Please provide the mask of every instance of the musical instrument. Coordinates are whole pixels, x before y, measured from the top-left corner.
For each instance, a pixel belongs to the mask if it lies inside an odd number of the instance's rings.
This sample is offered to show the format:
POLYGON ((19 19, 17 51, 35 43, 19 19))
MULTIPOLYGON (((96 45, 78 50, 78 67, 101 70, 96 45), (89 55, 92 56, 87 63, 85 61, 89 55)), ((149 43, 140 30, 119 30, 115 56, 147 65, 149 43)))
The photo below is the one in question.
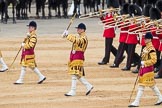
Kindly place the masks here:
POLYGON ((98 17, 102 14, 105 14, 111 12, 118 12, 119 10, 119 8, 107 8, 109 9, 100 10, 96 12, 91 12, 87 14, 80 15, 79 18, 80 19, 85 19, 89 18, 98 17))

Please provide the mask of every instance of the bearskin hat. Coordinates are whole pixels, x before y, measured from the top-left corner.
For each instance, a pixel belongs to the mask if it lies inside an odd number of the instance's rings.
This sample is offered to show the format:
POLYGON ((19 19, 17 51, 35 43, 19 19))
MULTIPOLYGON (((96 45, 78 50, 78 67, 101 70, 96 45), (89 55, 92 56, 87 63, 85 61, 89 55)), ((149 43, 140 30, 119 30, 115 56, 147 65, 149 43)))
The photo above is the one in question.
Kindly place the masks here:
POLYGON ((145 1, 146 0, 136 0, 136 4, 140 6, 142 9, 144 7, 145 1))
POLYGON ((132 4, 130 6, 129 4, 128 11, 130 16, 132 16, 134 13, 135 16, 139 16, 142 15, 142 10, 138 5, 132 4))
POLYGON ((162 0, 158 0, 156 3, 156 7, 162 12, 162 0))
POLYGON ((157 0, 146 0, 147 4, 155 4, 157 0))
POLYGON ((108 2, 109 7, 118 8, 119 8, 119 0, 110 0, 108 1, 109 3, 108 2))
POLYGON ((122 8, 120 12, 122 13, 120 14, 128 14, 128 11, 129 3, 124 3, 126 4, 123 4, 122 8))
POLYGON ((154 8, 152 7, 149 11, 150 15, 150 19, 155 20, 161 19, 161 14, 159 9, 158 8, 154 8))
POLYGON ((147 4, 144 8, 143 11, 143 15, 147 17, 150 17, 149 11, 152 6, 151 4, 147 4))

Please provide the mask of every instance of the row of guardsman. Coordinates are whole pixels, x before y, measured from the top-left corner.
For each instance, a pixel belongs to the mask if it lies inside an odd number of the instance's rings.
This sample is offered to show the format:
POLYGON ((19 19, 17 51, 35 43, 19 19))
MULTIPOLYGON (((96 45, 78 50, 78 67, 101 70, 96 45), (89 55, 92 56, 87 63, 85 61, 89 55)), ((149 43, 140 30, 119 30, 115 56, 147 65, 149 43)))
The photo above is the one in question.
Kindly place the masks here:
POLYGON ((125 50, 127 54, 127 59, 126 66, 121 70, 125 71, 129 71, 130 70, 132 66, 137 66, 136 70, 131 71, 134 73, 138 73, 140 66, 141 61, 140 60, 140 55, 142 54, 137 54, 135 51, 137 43, 138 45, 139 43, 142 47, 141 52, 145 45, 144 36, 147 32, 151 32, 153 36, 152 42, 156 50, 157 58, 157 63, 153 66, 155 67, 155 71, 159 73, 154 77, 158 78, 162 78, 162 57, 160 57, 160 56, 162 49, 162 0, 158 0, 155 4, 150 3, 142 4, 134 4, 124 3, 122 7, 119 8, 119 4, 118 0, 108 0, 111 1, 109 5, 109 9, 103 10, 101 10, 97 12, 80 16, 81 19, 93 17, 100 16, 101 22, 100 20, 99 24, 103 24, 104 28, 104 32, 103 35, 105 38, 105 55, 101 62, 97 64, 102 65, 109 63, 110 53, 111 51, 115 58, 114 62, 112 66, 109 67, 114 68, 118 68, 120 64, 123 60, 125 58, 124 53, 125 50), (120 28, 119 45, 117 50, 112 44, 113 42, 113 38, 115 37, 115 32, 116 28, 120 28))
MULTIPOLYGON (((105 3, 108 8, 111 0, 0 0, 0 6, 1 22, 6 23, 7 23, 7 19, 9 18, 8 13, 8 6, 12 3, 13 23, 16 23, 16 19, 28 19, 28 12, 31 13, 31 5, 33 1, 35 3, 36 11, 36 18, 40 18, 40 11, 42 15, 41 16, 42 18, 46 18, 45 10, 46 6, 44 5, 48 5, 48 18, 50 18, 52 17, 52 13, 51 11, 52 9, 55 10, 55 16, 60 18, 62 16, 65 18, 69 17, 68 16, 67 12, 70 6, 67 5, 70 4, 73 6, 73 12, 74 14, 77 10, 78 15, 77 13, 78 17, 81 13, 81 10, 83 10, 85 15, 88 12, 92 12, 98 11, 99 7, 102 7, 103 10, 105 6, 105 3), (82 3, 83 3, 83 7, 85 9, 80 9, 82 8, 80 5, 82 3), (73 4, 70 3, 73 1, 73 4), (16 12, 15 10, 16 7, 16 12), (16 18, 15 17, 16 14, 16 18)), ((119 0, 118 1, 121 7, 125 2, 136 4, 134 3, 138 4, 143 7, 144 3, 150 3, 154 4, 156 3, 154 2, 158 0, 119 0)))

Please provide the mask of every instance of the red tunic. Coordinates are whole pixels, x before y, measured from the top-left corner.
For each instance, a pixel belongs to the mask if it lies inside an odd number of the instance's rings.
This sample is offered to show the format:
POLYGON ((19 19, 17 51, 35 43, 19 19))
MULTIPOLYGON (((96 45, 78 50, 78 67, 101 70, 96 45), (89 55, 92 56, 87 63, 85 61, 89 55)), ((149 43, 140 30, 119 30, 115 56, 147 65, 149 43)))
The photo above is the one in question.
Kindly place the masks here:
MULTIPOLYGON (((160 45, 158 50, 161 51, 162 51, 162 41, 161 41, 160 41, 160 45)), ((158 33, 157 36, 160 38, 158 39, 162 40, 162 31, 159 35, 158 33)))
MULTIPOLYGON (((107 28, 106 27, 103 33, 103 37, 108 38, 114 38, 115 37, 115 33, 114 26, 111 26, 107 28)), ((114 20, 113 18, 113 14, 108 14, 104 17, 99 18, 102 20, 100 21, 112 18, 112 20, 109 20, 102 23, 110 22, 114 20)))
POLYGON ((160 38, 158 39, 162 39, 162 31, 159 35, 158 33, 157 36, 160 38))
POLYGON ((160 43, 159 37, 156 35, 156 29, 158 28, 154 27, 151 27, 150 29, 150 33, 151 32, 153 36, 152 43, 155 49, 159 49, 160 43))
POLYGON ((145 42, 145 34, 142 35, 141 43, 140 41, 141 46, 145 46, 146 45, 145 42))
POLYGON ((145 39, 145 30, 143 29, 145 29, 144 25, 141 27, 142 31, 142 36, 140 40, 140 45, 142 46, 146 46, 145 39))
POLYGON ((119 42, 124 42, 125 44, 128 34, 128 27, 123 27, 125 28, 121 28, 119 40, 119 42))
MULTIPOLYGON (((137 44, 138 42, 137 34, 133 33, 128 33, 128 35, 126 41, 127 44, 137 44)), ((137 27, 136 24, 132 24, 128 26, 130 30, 131 29, 137 27)))

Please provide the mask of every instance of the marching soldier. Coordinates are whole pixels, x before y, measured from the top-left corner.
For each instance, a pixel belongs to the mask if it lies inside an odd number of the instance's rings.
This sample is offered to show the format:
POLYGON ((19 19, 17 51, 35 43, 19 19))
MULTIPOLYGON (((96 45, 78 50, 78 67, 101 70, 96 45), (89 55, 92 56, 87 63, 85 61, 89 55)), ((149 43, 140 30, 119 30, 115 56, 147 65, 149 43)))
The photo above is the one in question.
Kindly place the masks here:
POLYGON ((141 98, 145 87, 147 86, 151 88, 158 98, 158 100, 155 104, 155 105, 159 105, 162 104, 162 96, 158 88, 155 84, 154 75, 154 69, 153 65, 156 63, 157 59, 155 48, 153 46, 151 41, 153 38, 152 34, 149 32, 147 33, 146 33, 145 37, 145 41, 146 45, 143 50, 142 52, 141 59, 141 65, 140 70, 138 75, 139 77, 138 83, 139 83, 138 91, 134 102, 133 102, 127 107, 138 107, 140 102, 140 98, 141 98))
POLYGON ((43 75, 42 75, 40 71, 38 70, 35 60, 34 48, 35 48, 37 41, 37 37, 36 33, 37 25, 35 21, 31 21, 28 26, 29 26, 29 33, 25 39, 21 46, 22 48, 21 63, 22 66, 21 69, 20 77, 19 78, 14 84, 23 84, 24 77, 26 72, 26 67, 29 67, 31 69, 38 75, 39 79, 38 84, 44 83, 42 82, 47 78, 43 75))
POLYGON ((2 65, 2 69, 1 67, 0 72, 4 72, 8 70, 8 67, 4 61, 2 57, 2 54, 0 50, 0 64, 2 65))
POLYGON ((160 63, 160 53, 162 53, 158 50, 160 45, 160 41, 158 36, 156 34, 157 27, 152 27, 151 29, 150 27, 150 32, 151 32, 153 36, 152 43, 154 47, 156 50, 157 57, 157 61, 155 65, 154 64, 155 70, 156 73, 159 69, 158 70, 160 63))
MULTIPOLYGON (((141 56, 142 51, 145 46, 145 40, 144 42, 145 33, 145 29, 144 31, 145 27, 145 23, 148 23, 146 21, 142 23, 142 27, 140 28, 142 33, 142 36, 140 40, 140 45, 142 46, 140 54, 141 56)), ((143 15, 147 17, 150 17, 150 15, 149 11, 152 6, 153 5, 148 4, 144 7, 143 11, 143 15)), ((132 73, 138 73, 140 66, 140 62, 141 62, 140 60, 135 70, 132 71, 132 73)), ((149 21, 148 20, 148 22, 149 22, 149 21)))
MULTIPOLYGON (((161 57, 160 64, 158 73, 156 74, 155 79, 157 79, 162 78, 162 55, 161 57)), ((158 33, 157 32, 158 38, 159 36, 160 42, 159 51, 162 51, 162 32, 158 33)))
MULTIPOLYGON (((156 74, 155 79, 162 78, 162 55, 161 57, 160 64, 158 73, 156 74)), ((162 0, 158 0, 156 4, 156 7, 160 10, 161 14, 161 19, 162 17, 162 0)), ((158 33, 157 31, 156 35, 157 34, 160 40, 159 52, 160 51, 162 51, 162 32, 158 33)), ((161 29, 161 28, 160 27, 160 29, 161 29)))
MULTIPOLYGON (((107 28, 105 28, 103 35, 104 38, 105 36, 105 53, 104 57, 101 62, 98 62, 99 65, 104 65, 108 63, 109 63, 110 53, 111 51, 115 57, 117 53, 117 49, 112 45, 113 41, 113 39, 115 36, 115 26, 110 26, 107 28)), ((100 16, 101 21, 103 21, 103 23, 110 22, 114 20, 114 18, 113 20, 114 12, 106 13, 108 14, 104 17, 101 11, 100 14, 101 18, 100 16), (105 21, 102 20, 109 20, 105 22, 105 21), (111 20, 108 19, 113 19, 111 20)), ((113 11, 113 8, 119 8, 119 4, 118 0, 109 0, 110 11, 112 9, 113 11)))
MULTIPOLYGON (((126 51, 127 45, 125 43, 128 33, 128 26, 121 28, 120 31, 121 29, 119 39, 119 44, 116 57, 115 58, 114 63, 111 67, 110 65, 111 68, 115 68, 119 67, 120 62, 124 60, 125 56, 123 56, 125 49, 126 51)), ((125 3, 122 8, 121 13, 123 15, 124 15, 128 14, 128 10, 129 4, 127 3, 125 3)), ((120 23, 123 24, 124 24, 124 22, 120 23)), ((118 27, 120 28, 119 25, 118 27)))
MULTIPOLYGON (((115 56, 114 64, 109 67, 114 68, 118 68, 120 63, 124 60, 125 56, 123 56, 125 49, 127 52, 128 44, 126 44, 127 39, 128 35, 128 31, 129 27, 127 23, 127 26, 126 23, 130 22, 128 21, 121 21, 119 25, 118 24, 118 29, 119 27, 121 31, 120 32, 119 40, 119 44, 116 57, 115 56)), ((127 3, 126 2, 123 6, 122 11, 121 9, 121 14, 124 15, 124 14, 126 15, 128 14, 128 10, 129 4, 127 3)), ((133 58, 133 62, 132 62, 131 66, 136 65, 136 63, 139 57, 137 53, 135 53, 133 58)))
POLYGON ((86 50, 88 43, 87 37, 85 32, 86 28, 85 24, 81 23, 75 28, 77 28, 77 32, 79 35, 79 37, 76 36, 71 34, 70 33, 69 35, 67 30, 64 31, 63 36, 66 36, 67 40, 70 40, 68 41, 72 42, 72 49, 70 55, 70 60, 68 64, 68 72, 72 77, 71 89, 67 94, 66 92, 65 96, 75 96, 76 94, 76 89, 77 79, 83 84, 84 84, 87 90, 86 95, 89 95, 91 91, 93 88, 93 87, 84 77, 85 75, 83 66, 84 62, 84 53, 86 50))
MULTIPOLYGON (((155 65, 154 64, 155 70, 157 73, 160 63, 159 65, 160 61, 160 53, 162 53, 158 50, 160 45, 160 41, 159 38, 156 33, 157 27, 157 25, 155 24, 149 27, 150 31, 151 32, 153 36, 152 43, 154 47, 156 50, 157 57, 157 61, 155 65)), ((152 7, 150 10, 150 19, 154 20, 152 21, 156 20, 161 19, 161 15, 159 9, 155 8, 152 7)))
MULTIPOLYGON (((139 41, 138 36, 136 33, 130 33, 132 32, 128 33, 128 35, 125 43, 127 44, 127 51, 126 49, 127 53, 127 62, 125 67, 121 69, 124 71, 126 71, 130 70, 132 62, 133 62, 133 57, 136 57, 136 60, 139 60, 139 58, 138 54, 135 53, 135 49, 138 42, 139 41)), ((143 13, 142 12, 139 7, 140 6, 134 5, 130 5, 129 8, 129 13, 132 17, 133 14, 139 16, 143 13)), ((130 25, 128 27, 129 29, 133 29, 133 28, 137 27, 136 22, 136 21, 134 18, 130 20, 130 25)))

